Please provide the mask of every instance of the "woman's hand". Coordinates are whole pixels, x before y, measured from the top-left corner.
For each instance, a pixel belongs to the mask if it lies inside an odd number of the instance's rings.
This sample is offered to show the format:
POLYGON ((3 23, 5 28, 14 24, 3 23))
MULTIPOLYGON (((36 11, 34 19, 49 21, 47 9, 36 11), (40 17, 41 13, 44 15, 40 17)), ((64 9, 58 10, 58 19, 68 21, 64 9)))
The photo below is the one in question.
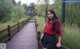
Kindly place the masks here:
POLYGON ((44 34, 42 33, 40 37, 40 39, 39 43, 41 44, 41 40, 42 40, 44 34))
POLYGON ((59 48, 61 47, 61 37, 63 36, 58 36, 58 41, 56 47, 59 48))
POLYGON ((61 47, 61 43, 57 43, 56 47, 60 48, 61 47))
POLYGON ((40 37, 41 40, 44 34, 42 33, 40 37))

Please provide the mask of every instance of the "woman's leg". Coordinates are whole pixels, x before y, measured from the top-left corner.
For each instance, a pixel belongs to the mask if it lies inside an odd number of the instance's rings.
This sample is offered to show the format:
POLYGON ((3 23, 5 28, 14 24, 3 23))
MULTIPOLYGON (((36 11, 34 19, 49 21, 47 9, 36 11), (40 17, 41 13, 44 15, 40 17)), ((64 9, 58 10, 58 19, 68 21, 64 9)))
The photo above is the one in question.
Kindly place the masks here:
POLYGON ((46 45, 46 49, 57 49, 56 46, 56 44, 54 43, 49 43, 46 45))
POLYGON ((46 44, 47 37, 46 39, 46 35, 43 35, 43 38, 41 40, 41 44, 43 48, 43 49, 47 49, 45 48, 47 43, 46 44))
POLYGON ((57 49, 56 46, 56 40, 55 36, 47 36, 47 40, 46 49, 57 49))

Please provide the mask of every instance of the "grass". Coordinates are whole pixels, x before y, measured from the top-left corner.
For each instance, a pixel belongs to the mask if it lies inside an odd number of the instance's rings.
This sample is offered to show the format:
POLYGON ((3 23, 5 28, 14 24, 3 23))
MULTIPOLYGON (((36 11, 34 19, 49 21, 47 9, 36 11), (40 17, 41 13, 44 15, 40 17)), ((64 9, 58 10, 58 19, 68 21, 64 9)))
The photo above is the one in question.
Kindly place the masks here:
POLYGON ((45 19, 41 17, 35 16, 35 20, 36 19, 39 26, 39 29, 42 34, 45 24, 45 19))
POLYGON ((70 48, 71 49, 80 49, 80 42, 79 44, 80 40, 80 30, 77 26, 65 25, 65 27, 63 27, 63 33, 62 44, 70 48))
MULTIPOLYGON (((79 44, 80 40, 80 28, 78 26, 74 25, 70 26, 72 25, 67 25, 66 23, 65 27, 62 27, 62 31, 63 35, 62 40, 62 45, 63 45, 71 49, 80 49, 80 42, 79 44)), ((35 18, 37 21, 39 25, 39 30, 42 32, 44 28, 45 24, 44 18, 36 16, 35 18)), ((42 49, 41 47, 40 49, 42 49)))
POLYGON ((18 23, 16 22, 21 22, 29 17, 27 17, 20 19, 20 20, 15 22, 9 21, 5 23, 0 23, 0 30, 2 30, 8 27, 6 26, 8 25, 13 26, 14 25, 18 23))

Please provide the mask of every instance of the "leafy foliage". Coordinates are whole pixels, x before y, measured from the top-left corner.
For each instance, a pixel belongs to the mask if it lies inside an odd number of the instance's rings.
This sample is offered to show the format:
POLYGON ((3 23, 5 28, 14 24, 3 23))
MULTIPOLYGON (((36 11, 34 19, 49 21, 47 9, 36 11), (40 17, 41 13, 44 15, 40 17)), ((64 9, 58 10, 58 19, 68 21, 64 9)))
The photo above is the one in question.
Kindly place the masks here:
MULTIPOLYGON (((0 22, 3 23, 7 22, 8 21, 13 21, 13 22, 18 20, 25 16, 26 14, 26 9, 22 6, 20 0, 17 4, 15 1, 16 0, 0 0, 0 22)), ((27 5, 26 4, 26 6, 27 6, 27 5)))

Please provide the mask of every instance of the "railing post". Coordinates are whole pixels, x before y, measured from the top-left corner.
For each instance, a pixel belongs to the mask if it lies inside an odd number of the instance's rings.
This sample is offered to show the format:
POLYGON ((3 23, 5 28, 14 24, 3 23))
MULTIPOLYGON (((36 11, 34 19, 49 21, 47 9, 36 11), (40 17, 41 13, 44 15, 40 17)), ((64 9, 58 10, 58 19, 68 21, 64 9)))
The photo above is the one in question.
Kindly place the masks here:
POLYGON ((22 20, 22 26, 23 28, 23 24, 24 24, 22 20))
POLYGON ((23 28, 24 26, 24 20, 23 22, 23 28))
POLYGON ((40 42, 40 32, 38 26, 37 20, 35 18, 35 22, 37 34, 38 44, 38 49, 41 47, 40 42))
POLYGON ((11 40, 11 36, 10 29, 10 25, 8 25, 8 30, 9 42, 11 40))
POLYGON ((25 25, 25 20, 23 21, 24 23, 24 27, 25 25))
POLYGON ((18 33, 19 31, 19 21, 18 23, 18 33))
POLYGON ((26 24, 26 19, 25 21, 25 26, 26 24))

